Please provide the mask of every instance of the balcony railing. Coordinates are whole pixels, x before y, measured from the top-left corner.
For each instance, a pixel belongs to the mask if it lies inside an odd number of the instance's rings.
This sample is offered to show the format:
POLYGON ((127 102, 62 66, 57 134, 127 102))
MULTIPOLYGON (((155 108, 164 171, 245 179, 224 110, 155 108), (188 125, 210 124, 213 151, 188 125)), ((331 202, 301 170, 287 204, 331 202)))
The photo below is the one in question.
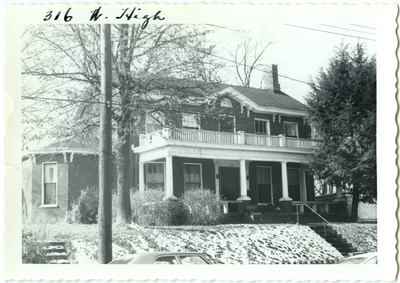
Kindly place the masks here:
POLYGON ((204 130, 176 129, 164 128, 164 129, 147 134, 140 135, 140 146, 151 144, 163 140, 176 140, 206 143, 231 144, 246 145, 269 147, 299 148, 306 149, 311 149, 316 146, 318 142, 308 139, 288 138, 283 135, 276 136, 251 134, 243 132, 232 133, 228 132, 208 131, 204 130))

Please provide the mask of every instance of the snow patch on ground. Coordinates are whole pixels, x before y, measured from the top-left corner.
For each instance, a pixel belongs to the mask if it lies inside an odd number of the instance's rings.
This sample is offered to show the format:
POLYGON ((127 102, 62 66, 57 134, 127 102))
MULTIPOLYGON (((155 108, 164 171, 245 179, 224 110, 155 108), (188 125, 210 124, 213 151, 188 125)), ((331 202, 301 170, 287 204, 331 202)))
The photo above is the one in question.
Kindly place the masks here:
MULTIPOLYGON (((143 227, 132 225, 121 228, 113 234, 113 258, 117 258, 126 254, 151 251, 193 251, 205 253, 207 257, 215 263, 222 264, 299 264, 335 262, 343 257, 340 253, 307 226, 287 224, 238 224, 234 225, 224 225, 195 227, 191 226, 173 227, 143 227)), ((96 243, 74 240, 72 245, 76 251, 73 263, 85 264, 96 263, 98 248, 96 243)))

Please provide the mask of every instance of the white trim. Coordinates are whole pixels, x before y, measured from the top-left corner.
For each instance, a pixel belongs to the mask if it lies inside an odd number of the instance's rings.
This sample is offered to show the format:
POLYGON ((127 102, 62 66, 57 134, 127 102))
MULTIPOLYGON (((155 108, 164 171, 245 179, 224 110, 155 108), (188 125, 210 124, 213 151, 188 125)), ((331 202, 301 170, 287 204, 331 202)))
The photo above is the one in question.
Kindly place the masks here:
POLYGON ((200 181, 201 185, 200 188, 203 189, 203 184, 202 167, 202 163, 193 163, 187 162, 189 163, 183 163, 183 184, 184 186, 183 187, 185 192, 186 185, 185 180, 185 165, 199 165, 200 167, 200 181))
POLYGON ((42 169, 41 188, 41 207, 58 207, 58 163, 56 162, 43 162, 42 165, 42 169), (49 165, 50 164, 55 164, 56 166, 55 174, 56 176, 56 186, 55 190, 56 190, 55 200, 55 204, 44 204, 44 183, 45 169, 45 165, 49 165))
POLYGON ((296 122, 288 121, 284 121, 283 124, 283 133, 284 133, 286 137, 290 137, 286 135, 285 128, 285 124, 295 124, 296 128, 296 138, 299 138, 299 130, 298 123, 296 122))
POLYGON ((221 95, 225 94, 230 93, 232 98, 236 100, 240 103, 242 104, 246 103, 250 107, 253 112, 260 113, 268 114, 279 113, 291 116, 295 116, 300 117, 308 116, 308 114, 307 110, 295 110, 282 108, 265 106, 261 106, 255 103, 251 100, 235 89, 230 86, 220 91, 216 92, 217 95, 221 95))
POLYGON ((258 121, 263 121, 267 122, 267 132, 265 133, 261 133, 263 134, 270 135, 270 121, 269 119, 255 118, 254 119, 254 133, 257 134, 262 132, 256 132, 256 127, 255 122, 258 121))
POLYGON ((232 103, 230 99, 226 97, 225 97, 221 99, 220 103, 220 107, 230 108, 234 108, 233 107, 232 103))
MULTIPOLYGON (((260 165, 262 166, 256 166, 256 168, 267 168, 269 169, 270 179, 271 195, 271 203, 274 204, 273 193, 273 188, 272 171, 272 167, 270 166, 264 166, 260 165)), ((266 204, 264 203, 259 203, 258 192, 258 183, 257 176, 256 174, 257 194, 257 203, 260 204, 266 204)), ((257 175, 257 172, 256 173, 257 175)))
POLYGON ((184 129, 194 129, 201 130, 201 122, 200 117, 197 117, 198 115, 190 113, 182 113, 181 118, 181 128, 184 129), (190 116, 194 117, 195 121, 196 121, 197 127, 188 127, 183 125, 184 120, 184 116, 190 116))

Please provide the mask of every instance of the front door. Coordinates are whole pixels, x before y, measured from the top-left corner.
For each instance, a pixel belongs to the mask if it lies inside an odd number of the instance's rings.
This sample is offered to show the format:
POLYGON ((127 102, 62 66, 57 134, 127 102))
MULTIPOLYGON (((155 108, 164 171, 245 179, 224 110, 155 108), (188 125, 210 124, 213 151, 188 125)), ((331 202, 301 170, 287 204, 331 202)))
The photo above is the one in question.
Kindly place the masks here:
POLYGON ((219 169, 220 181, 220 194, 223 199, 230 200, 238 200, 236 199, 240 197, 240 172, 238 167, 220 167, 219 169))
POLYGON ((262 203, 273 203, 272 183, 271 180, 271 169, 270 167, 258 166, 257 169, 257 201, 259 204, 262 203))

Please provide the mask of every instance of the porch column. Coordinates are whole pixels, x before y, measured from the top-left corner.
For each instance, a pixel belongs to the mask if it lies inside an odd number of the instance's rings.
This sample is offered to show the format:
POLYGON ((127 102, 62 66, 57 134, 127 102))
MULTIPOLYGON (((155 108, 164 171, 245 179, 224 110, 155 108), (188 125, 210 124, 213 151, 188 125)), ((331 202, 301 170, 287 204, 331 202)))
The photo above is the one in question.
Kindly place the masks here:
POLYGON ((248 201, 246 200, 251 200, 247 195, 247 184, 246 165, 246 161, 243 159, 241 159, 240 162, 240 192, 241 196, 237 199, 244 201, 242 200, 248 201))
POLYGON ((342 185, 340 184, 336 186, 336 197, 335 201, 344 201, 342 189, 342 185))
POLYGON ((139 192, 144 192, 145 190, 144 173, 144 162, 139 162, 139 192))
POLYGON ((288 186, 287 166, 287 162, 283 161, 285 162, 281 162, 282 180, 282 197, 283 198, 279 199, 281 211, 289 215, 292 211, 292 199, 289 197, 288 186))
POLYGON ((168 155, 167 157, 166 155, 166 173, 165 180, 166 178, 165 191, 165 195, 164 199, 176 199, 176 198, 173 194, 173 167, 172 156, 168 155))

